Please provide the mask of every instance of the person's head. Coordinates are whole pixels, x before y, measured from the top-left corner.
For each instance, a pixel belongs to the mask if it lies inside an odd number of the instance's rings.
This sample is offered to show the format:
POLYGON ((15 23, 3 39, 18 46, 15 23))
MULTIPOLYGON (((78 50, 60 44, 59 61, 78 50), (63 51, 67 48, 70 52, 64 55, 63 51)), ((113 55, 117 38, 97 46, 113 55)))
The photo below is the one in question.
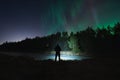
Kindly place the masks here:
POLYGON ((58 43, 56 46, 59 47, 60 47, 58 43))

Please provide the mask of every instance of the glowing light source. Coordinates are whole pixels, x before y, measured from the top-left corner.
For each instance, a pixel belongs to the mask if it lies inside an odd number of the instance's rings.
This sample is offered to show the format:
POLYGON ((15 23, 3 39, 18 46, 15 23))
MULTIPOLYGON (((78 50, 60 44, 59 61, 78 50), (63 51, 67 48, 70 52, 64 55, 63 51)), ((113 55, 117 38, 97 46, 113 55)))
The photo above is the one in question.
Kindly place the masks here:
MULTIPOLYGON (((88 59, 90 57, 83 56, 77 55, 79 54, 74 54, 70 51, 61 51, 61 60, 79 60, 88 59)), ((41 55, 35 59, 39 60, 49 60, 47 59, 55 60, 55 52, 53 50, 50 54, 41 55)))

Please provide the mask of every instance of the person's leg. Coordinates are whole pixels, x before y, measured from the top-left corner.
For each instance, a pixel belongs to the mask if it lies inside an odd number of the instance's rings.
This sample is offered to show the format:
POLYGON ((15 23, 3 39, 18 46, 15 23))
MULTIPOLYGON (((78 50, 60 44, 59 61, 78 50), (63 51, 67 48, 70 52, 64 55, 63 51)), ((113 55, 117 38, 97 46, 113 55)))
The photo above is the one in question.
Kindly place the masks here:
POLYGON ((57 61, 57 52, 55 55, 55 61, 57 61))
POLYGON ((58 57, 59 55, 59 62, 60 60, 60 51, 58 57))

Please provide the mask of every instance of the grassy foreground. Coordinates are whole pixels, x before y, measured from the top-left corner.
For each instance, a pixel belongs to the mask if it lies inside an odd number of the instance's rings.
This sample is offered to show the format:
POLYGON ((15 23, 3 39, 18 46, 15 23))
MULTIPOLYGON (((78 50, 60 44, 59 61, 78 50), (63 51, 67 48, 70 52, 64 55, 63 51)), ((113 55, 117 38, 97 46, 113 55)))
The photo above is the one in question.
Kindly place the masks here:
POLYGON ((119 63, 118 59, 99 59, 92 59, 80 61, 67 61, 55 62, 51 60, 41 61, 35 61, 35 60, 31 58, 21 57, 15 57, 3 55, 0 55, 0 71, 1 75, 0 76, 0 80, 119 80, 120 78, 120 61, 119 63))

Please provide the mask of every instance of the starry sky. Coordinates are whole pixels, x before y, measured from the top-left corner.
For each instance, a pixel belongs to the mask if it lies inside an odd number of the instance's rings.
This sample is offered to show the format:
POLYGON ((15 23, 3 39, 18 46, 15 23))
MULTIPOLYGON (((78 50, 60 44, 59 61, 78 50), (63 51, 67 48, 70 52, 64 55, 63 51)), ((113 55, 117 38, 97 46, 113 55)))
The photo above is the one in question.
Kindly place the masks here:
POLYGON ((110 24, 111 26, 120 21, 120 0, 1 0, 0 3, 0 44, 6 41, 19 41, 25 39, 26 37, 31 38, 35 37, 36 36, 44 36, 49 35, 53 33, 65 31, 69 32, 73 31, 74 32, 86 29, 88 26, 92 26, 94 28, 99 27, 106 26, 110 24))

